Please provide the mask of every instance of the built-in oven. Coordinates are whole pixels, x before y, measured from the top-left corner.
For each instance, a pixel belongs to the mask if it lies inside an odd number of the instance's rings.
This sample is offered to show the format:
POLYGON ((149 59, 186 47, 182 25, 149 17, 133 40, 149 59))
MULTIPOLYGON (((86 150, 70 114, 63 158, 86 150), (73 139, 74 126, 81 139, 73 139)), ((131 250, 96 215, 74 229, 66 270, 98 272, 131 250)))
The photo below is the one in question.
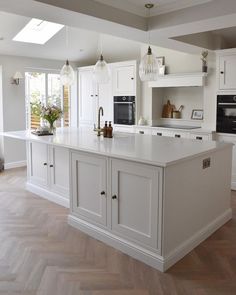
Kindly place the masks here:
POLYGON ((114 124, 133 125, 135 124, 135 96, 114 96, 114 124))
POLYGON ((218 95, 217 98, 217 126, 216 128, 217 132, 226 133, 235 133, 236 135, 236 95, 218 95))

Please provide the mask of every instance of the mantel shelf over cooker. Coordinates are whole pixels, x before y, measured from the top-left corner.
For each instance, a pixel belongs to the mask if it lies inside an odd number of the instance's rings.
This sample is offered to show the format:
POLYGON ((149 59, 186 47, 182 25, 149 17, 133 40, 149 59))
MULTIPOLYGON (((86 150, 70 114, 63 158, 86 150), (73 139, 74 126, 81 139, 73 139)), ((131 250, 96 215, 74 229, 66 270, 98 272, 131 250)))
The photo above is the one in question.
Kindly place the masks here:
POLYGON ((148 83, 148 86, 152 88, 156 88, 175 87, 203 87, 205 84, 205 78, 207 77, 207 73, 197 72, 195 73, 186 73, 172 74, 161 76, 159 76, 157 80, 148 83))

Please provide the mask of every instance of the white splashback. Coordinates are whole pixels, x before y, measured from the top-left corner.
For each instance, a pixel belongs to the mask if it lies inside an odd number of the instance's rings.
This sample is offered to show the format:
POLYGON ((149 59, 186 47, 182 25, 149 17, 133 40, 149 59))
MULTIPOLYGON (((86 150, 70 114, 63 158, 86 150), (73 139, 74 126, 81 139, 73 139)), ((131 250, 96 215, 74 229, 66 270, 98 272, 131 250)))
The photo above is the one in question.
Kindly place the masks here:
POLYGON ((182 119, 189 120, 191 119, 192 110, 195 109, 203 109, 203 88, 199 87, 181 87, 179 88, 169 88, 164 90, 163 93, 162 102, 163 100, 163 105, 167 103, 167 100, 170 100, 171 104, 175 105, 176 109, 178 110, 178 109, 182 104, 184 107, 182 111, 182 119))

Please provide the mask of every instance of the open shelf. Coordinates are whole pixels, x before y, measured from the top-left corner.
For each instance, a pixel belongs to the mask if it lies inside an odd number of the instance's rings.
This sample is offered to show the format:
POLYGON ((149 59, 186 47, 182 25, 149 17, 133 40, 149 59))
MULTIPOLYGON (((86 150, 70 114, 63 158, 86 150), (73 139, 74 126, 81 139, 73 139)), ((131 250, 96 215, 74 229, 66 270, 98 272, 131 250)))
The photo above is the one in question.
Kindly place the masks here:
POLYGON ((205 78, 207 77, 207 73, 198 72, 196 73, 190 73, 172 74, 161 76, 160 75, 156 81, 152 81, 148 83, 148 86, 152 88, 174 87, 201 87, 205 85, 205 78))

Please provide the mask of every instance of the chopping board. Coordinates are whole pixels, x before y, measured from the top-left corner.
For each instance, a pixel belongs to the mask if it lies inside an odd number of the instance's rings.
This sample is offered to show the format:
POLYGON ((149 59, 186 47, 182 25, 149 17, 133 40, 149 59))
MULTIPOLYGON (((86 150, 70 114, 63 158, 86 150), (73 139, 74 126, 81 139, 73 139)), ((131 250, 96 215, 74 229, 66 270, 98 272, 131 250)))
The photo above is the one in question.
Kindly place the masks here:
POLYGON ((172 105, 170 102, 170 100, 168 100, 166 105, 165 103, 163 106, 162 114, 162 118, 172 118, 172 113, 175 109, 175 105, 172 105))

